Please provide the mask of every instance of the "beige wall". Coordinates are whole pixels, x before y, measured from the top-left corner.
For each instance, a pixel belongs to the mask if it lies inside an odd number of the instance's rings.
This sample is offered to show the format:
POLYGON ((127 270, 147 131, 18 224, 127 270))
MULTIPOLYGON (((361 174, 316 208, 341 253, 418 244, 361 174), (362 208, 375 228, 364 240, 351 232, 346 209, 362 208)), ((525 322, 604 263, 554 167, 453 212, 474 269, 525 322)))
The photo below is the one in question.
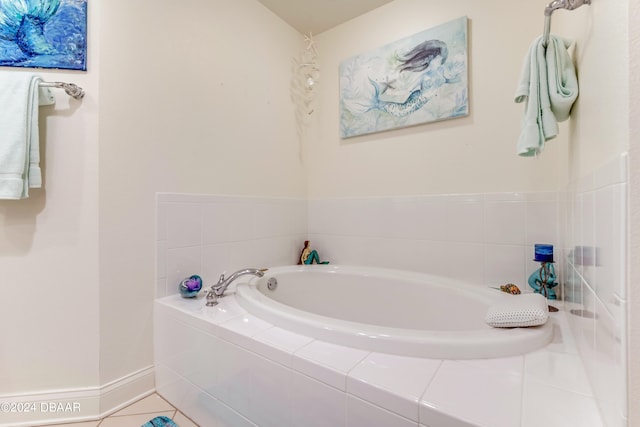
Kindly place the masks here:
POLYGON ((20 202, 0 202, 0 268, 4 283, 0 307, 3 343, 0 353, 0 396, 33 395, 77 401, 84 396, 81 417, 107 411, 154 386, 146 368, 152 365, 152 300, 154 293, 154 239, 155 193, 165 191, 287 197, 305 196, 306 181, 289 93, 291 59, 302 46, 300 35, 254 0, 171 1, 92 0, 89 5, 88 72, 38 71, 45 79, 71 81, 83 86, 87 94, 82 102, 71 101, 64 93, 56 91, 57 107, 43 111, 42 128, 45 189, 20 202))
POLYGON ((109 0, 102 15, 101 49, 103 54, 101 71, 100 184, 100 367, 101 381, 105 383, 152 364, 152 301, 154 286, 154 209, 156 192, 167 192, 298 197, 306 193, 305 170, 300 158, 299 146, 289 92, 291 60, 302 46, 301 36, 254 0, 176 1, 148 1, 109 0))
POLYGON ((559 11, 554 14, 554 22, 563 34, 576 41, 575 61, 579 76, 581 87, 580 95, 574 107, 570 124, 569 160, 568 164, 571 181, 578 180, 629 149, 629 26, 625 25, 628 20, 628 0, 600 0, 572 12, 559 11))
POLYGON ((0 319, 2 339, 0 354, 0 395, 28 394, 45 390, 64 390, 98 385, 98 284, 98 196, 96 191, 98 183, 99 62, 100 52, 97 42, 100 32, 96 13, 99 7, 97 2, 89 19, 89 52, 87 73, 3 68, 0 72, 20 73, 33 72, 50 81, 66 81, 76 83, 87 91, 82 102, 71 99, 61 90, 53 89, 57 105, 40 109, 41 156, 43 171, 44 189, 30 191, 30 198, 22 201, 0 201, 0 270, 1 274, 0 319))
POLYGON ((317 37, 320 53, 321 84, 318 102, 318 113, 308 139, 309 197, 378 196, 515 191, 539 191, 556 190, 565 178, 567 125, 563 124, 560 137, 549 143, 545 152, 537 160, 516 157, 515 150, 524 105, 514 103, 513 99, 523 60, 530 44, 543 28, 544 0, 521 2, 494 0, 480 2, 469 0, 453 2, 447 1, 397 0, 372 12, 324 33, 317 37), (468 117, 342 140, 339 136, 339 106, 338 65, 345 59, 440 24, 465 15, 469 17, 469 57, 470 113, 468 117))

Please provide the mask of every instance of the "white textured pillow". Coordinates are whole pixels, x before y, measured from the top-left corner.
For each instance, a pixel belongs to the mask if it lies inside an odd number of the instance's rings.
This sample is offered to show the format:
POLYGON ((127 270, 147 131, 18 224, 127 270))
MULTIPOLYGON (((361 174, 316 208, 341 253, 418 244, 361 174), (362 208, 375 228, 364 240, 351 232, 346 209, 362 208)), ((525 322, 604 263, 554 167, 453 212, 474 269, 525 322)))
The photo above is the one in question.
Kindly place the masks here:
POLYGON ((536 326, 544 324, 548 318, 548 304, 546 298, 540 294, 534 293, 529 293, 525 294, 508 296, 500 303, 489 308, 486 317, 486 323, 493 327, 503 327, 503 328, 536 326))

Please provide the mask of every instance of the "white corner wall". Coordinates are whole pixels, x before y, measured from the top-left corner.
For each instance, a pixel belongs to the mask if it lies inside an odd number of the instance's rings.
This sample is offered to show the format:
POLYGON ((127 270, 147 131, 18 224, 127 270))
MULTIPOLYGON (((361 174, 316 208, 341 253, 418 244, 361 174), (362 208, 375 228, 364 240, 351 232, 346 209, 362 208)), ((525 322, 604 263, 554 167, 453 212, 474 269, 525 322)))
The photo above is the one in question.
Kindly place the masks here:
POLYGON ((100 188, 100 377, 104 384, 152 365, 152 301, 154 293, 154 212, 156 192, 167 192, 290 197, 302 197, 306 191, 306 181, 289 93, 291 60, 302 46, 301 36, 255 0, 171 1, 166 0, 135 2, 124 0, 110 0, 103 6, 101 44, 103 55, 101 66, 100 188))
POLYGON ((575 61, 581 88, 579 97, 574 107, 570 124, 568 169, 569 175, 568 219, 565 225, 566 254, 568 261, 567 284, 576 292, 570 300, 578 310, 584 310, 595 315, 593 319, 570 316, 573 331, 578 338, 578 346, 603 417, 609 425, 628 425, 628 403, 634 400, 628 394, 628 330, 634 326, 628 323, 630 300, 628 271, 629 225, 629 178, 634 168, 629 169, 630 131, 629 89, 630 79, 630 49, 629 0, 603 0, 569 13, 557 13, 556 27, 560 33, 576 41, 575 61), (607 63, 603 62, 601 53, 607 51, 607 63), (595 253, 595 259, 589 260, 588 252, 595 253), (580 256, 580 250, 587 251, 585 256, 580 256), (612 83, 603 85, 603 79, 612 83))

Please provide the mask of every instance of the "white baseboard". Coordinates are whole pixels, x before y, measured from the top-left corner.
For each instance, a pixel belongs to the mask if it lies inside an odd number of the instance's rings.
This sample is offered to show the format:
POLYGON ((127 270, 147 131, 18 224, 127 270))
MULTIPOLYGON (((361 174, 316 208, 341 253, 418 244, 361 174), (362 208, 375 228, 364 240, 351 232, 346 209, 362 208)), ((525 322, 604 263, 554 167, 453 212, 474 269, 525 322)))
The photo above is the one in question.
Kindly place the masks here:
POLYGON ((150 394, 155 391, 153 366, 150 366, 129 374, 102 386, 60 390, 50 390, 26 394, 0 396, 0 427, 29 427, 97 420, 109 415, 150 394))
POLYGON ((127 406, 143 397, 150 395, 155 391, 155 374, 153 366, 149 366, 138 371, 104 385, 101 387, 100 396, 100 418, 107 416, 127 406))

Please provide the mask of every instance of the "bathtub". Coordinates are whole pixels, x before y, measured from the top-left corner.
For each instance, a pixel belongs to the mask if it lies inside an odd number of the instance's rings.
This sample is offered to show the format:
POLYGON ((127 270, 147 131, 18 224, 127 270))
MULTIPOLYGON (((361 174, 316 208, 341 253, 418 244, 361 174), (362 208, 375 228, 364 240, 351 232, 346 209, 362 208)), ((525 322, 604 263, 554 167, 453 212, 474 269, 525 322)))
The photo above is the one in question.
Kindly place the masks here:
POLYGON ((424 275, 394 271, 336 266, 271 268, 264 278, 240 277, 215 307, 207 307, 203 293, 197 298, 185 299, 176 294, 154 300, 154 363, 156 391, 200 426, 235 427, 435 427, 523 427, 547 425, 580 425, 586 427, 603 427, 563 310, 551 314, 546 327, 518 330, 494 330, 484 326, 484 309, 497 298, 512 297, 495 291, 424 275), (549 331, 553 331, 553 341, 537 351, 506 357, 471 359, 475 356, 522 353, 546 342, 549 331), (263 289, 273 276, 279 281, 274 292, 263 289), (402 346, 413 352, 431 356, 399 354, 402 346), (361 304, 363 294, 368 295, 369 304, 361 304), (451 360, 451 355, 465 360, 451 360))
POLYGON ((492 328, 484 322, 489 306, 515 297, 487 287, 471 285, 441 277, 404 271, 367 267, 316 265, 271 268, 262 278, 256 278, 236 286, 236 301, 248 312, 276 326, 323 341, 376 352, 439 359, 475 359, 505 357, 527 353, 543 347, 550 342, 553 332, 549 324, 531 328, 492 328))

